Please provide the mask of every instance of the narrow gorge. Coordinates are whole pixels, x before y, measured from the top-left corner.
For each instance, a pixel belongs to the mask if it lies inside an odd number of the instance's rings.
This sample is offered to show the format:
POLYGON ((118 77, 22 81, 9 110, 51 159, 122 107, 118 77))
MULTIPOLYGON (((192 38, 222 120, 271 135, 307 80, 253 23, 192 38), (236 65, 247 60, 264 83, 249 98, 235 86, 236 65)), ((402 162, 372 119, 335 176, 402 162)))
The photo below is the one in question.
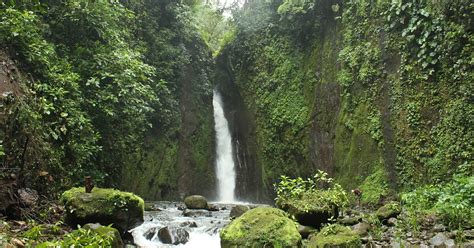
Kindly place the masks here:
POLYGON ((123 0, 98 1, 76 0, 16 0, 0 2, 0 246, 13 247, 115 247, 126 245, 142 247, 218 247, 339 247, 339 237, 347 247, 474 247, 474 33, 474 2, 467 0, 444 1, 398 0, 123 0))

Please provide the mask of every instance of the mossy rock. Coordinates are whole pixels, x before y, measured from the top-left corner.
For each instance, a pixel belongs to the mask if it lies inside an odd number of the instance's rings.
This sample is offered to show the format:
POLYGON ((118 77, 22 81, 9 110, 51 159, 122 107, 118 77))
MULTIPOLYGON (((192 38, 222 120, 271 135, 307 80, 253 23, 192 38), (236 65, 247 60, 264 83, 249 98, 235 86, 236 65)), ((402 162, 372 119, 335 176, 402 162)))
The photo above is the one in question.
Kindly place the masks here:
POLYGON ((107 226, 103 226, 97 223, 93 224, 86 224, 83 228, 87 230, 92 230, 101 235, 102 236, 108 236, 112 238, 112 248, 122 248, 124 245, 122 239, 118 230, 112 227, 107 226))
POLYGON ((85 193, 83 187, 79 188, 73 188, 63 193, 61 197, 61 201, 65 205, 66 213, 65 222, 74 228, 78 225, 83 225, 89 223, 99 223, 103 225, 111 225, 115 228, 123 235, 127 231, 135 227, 143 222, 144 202, 141 198, 131 193, 119 191, 119 190, 100 188, 94 188, 91 193, 85 193))
POLYGON ((196 195, 190 195, 192 196, 187 196, 184 200, 184 202, 187 208, 190 209, 206 209, 208 208, 208 204, 207 200, 204 196, 196 195))
POLYGON ((390 219, 388 218, 397 217, 401 212, 401 207, 399 203, 397 202, 390 202, 386 204, 378 209, 375 213, 376 216, 379 220, 384 221, 390 219))
POLYGON ((311 237, 308 247, 313 248, 330 248, 334 247, 341 248, 356 248, 361 247, 361 243, 360 236, 352 231, 349 227, 344 226, 335 224, 337 225, 330 225, 323 228, 321 230, 317 235, 311 237))
POLYGON ((279 209, 268 207, 259 207, 248 211, 225 227, 220 234, 222 248, 239 247, 299 247, 301 244, 301 237, 297 229, 297 225, 292 220, 287 217, 286 213, 279 209))
POLYGON ((324 191, 317 191, 315 192, 310 192, 304 193, 297 199, 293 198, 287 199, 279 199, 276 203, 277 207, 287 212, 294 217, 301 225, 310 226, 317 228, 320 228, 324 223, 328 223, 329 219, 338 218, 338 207, 335 205, 327 203, 324 191))

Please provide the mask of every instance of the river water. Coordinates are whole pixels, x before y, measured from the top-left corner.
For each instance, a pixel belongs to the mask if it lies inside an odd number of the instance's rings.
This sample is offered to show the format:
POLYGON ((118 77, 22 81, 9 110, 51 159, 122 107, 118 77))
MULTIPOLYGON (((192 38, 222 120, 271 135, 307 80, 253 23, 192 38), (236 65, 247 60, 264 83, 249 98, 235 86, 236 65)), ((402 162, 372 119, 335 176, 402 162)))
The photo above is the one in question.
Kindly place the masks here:
POLYGON ((219 211, 195 210, 180 210, 184 208, 184 203, 166 202, 155 202, 153 203, 155 209, 159 209, 162 211, 145 211, 144 218, 144 223, 131 231, 135 244, 141 247, 151 248, 164 247, 188 247, 197 248, 201 247, 212 248, 216 248, 220 247, 219 231, 231 221, 229 216, 231 208, 235 204, 230 204, 210 203, 220 209, 219 211), (189 240, 184 244, 173 245, 167 244, 163 244, 160 240, 157 234, 157 230, 166 227, 172 230, 182 229, 189 233, 189 240), (195 223, 196 227, 192 227, 191 223, 195 223), (184 217, 184 214, 189 215, 184 217))

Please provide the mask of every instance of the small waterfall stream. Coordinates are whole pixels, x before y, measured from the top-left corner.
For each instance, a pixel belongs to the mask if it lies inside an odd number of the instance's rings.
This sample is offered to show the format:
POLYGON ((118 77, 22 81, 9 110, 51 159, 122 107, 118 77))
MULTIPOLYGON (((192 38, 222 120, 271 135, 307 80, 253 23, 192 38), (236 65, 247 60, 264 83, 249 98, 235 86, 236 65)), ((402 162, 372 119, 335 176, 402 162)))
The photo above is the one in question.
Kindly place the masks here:
POLYGON ((214 118, 215 122, 216 142, 216 176, 218 183, 217 188, 218 194, 217 201, 229 203, 235 202, 235 197, 234 193, 235 189, 235 180, 236 176, 234 167, 235 165, 233 154, 232 143, 228 122, 225 117, 221 95, 214 89, 213 98, 214 118))
POLYGON ((184 210, 183 203, 169 202, 156 202, 153 204, 159 211, 149 211, 145 212, 145 222, 141 225, 131 230, 130 231, 138 247, 152 248, 165 247, 204 247, 215 248, 220 247, 219 231, 230 222, 229 214, 231 209, 234 204, 244 204, 236 202, 235 197, 235 182, 236 180, 235 165, 232 146, 232 142, 227 119, 225 118, 222 100, 220 94, 215 90, 213 94, 213 104, 215 125, 216 141, 216 159, 217 197, 218 203, 212 203, 219 209, 218 211, 198 210, 184 210), (159 230, 166 228, 188 235, 186 243, 166 244, 162 243, 159 237, 159 230))

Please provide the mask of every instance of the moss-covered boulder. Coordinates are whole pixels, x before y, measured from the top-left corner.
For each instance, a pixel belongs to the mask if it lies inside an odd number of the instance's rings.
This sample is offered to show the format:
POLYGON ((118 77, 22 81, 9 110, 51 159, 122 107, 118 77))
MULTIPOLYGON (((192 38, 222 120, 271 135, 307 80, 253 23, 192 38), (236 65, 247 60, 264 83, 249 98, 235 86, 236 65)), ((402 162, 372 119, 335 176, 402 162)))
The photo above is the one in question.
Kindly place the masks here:
POLYGON ((309 242, 308 247, 313 248, 330 248, 334 247, 341 248, 357 248, 361 247, 361 241, 359 236, 355 233, 348 227, 335 224, 337 225, 330 225, 323 228, 321 230, 318 234, 312 237, 309 242))
POLYGON ((328 202, 325 198, 326 191, 313 191, 309 192, 303 193, 297 198, 290 198, 280 199, 276 202, 276 206, 287 212, 291 215, 295 217, 298 222, 302 225, 315 227, 316 228, 320 228, 323 223, 328 223, 329 219, 338 217, 338 208, 336 205, 328 203, 328 202))
POLYGON ((208 204, 207 200, 204 196, 196 195, 190 195, 192 196, 187 196, 184 200, 184 202, 187 208, 190 209, 206 209, 208 208, 208 204))
POLYGON ((228 215, 232 218, 236 218, 239 217, 245 213, 246 212, 250 210, 250 207, 247 205, 236 205, 231 208, 230 215, 228 215))
POLYGON ((121 191, 112 189, 94 188, 91 193, 85 193, 83 188, 72 188, 62 194, 61 201, 65 205, 66 213, 65 222, 74 228, 78 225, 83 225, 89 223, 99 223, 103 225, 111 225, 115 228, 123 235, 126 231, 135 227, 143 222, 144 201, 139 197, 131 193, 121 191))
POLYGON ((396 217, 401 213, 401 207, 399 203, 397 202, 390 202, 386 204, 378 209, 375 213, 376 216, 379 220, 384 221, 388 220, 389 218, 396 217))
POLYGON ((87 230, 91 230, 105 237, 110 237, 112 241, 112 248, 122 248, 124 245, 122 239, 118 230, 112 227, 107 226, 103 226, 97 223, 93 223, 95 224, 89 223, 91 224, 86 224, 83 228, 87 230))
POLYGON ((292 220, 287 217, 286 213, 279 209, 268 207, 259 207, 248 211, 225 227, 220 233, 221 243, 221 247, 225 248, 234 247, 298 247, 301 243, 301 237, 297 229, 297 225, 292 220))

